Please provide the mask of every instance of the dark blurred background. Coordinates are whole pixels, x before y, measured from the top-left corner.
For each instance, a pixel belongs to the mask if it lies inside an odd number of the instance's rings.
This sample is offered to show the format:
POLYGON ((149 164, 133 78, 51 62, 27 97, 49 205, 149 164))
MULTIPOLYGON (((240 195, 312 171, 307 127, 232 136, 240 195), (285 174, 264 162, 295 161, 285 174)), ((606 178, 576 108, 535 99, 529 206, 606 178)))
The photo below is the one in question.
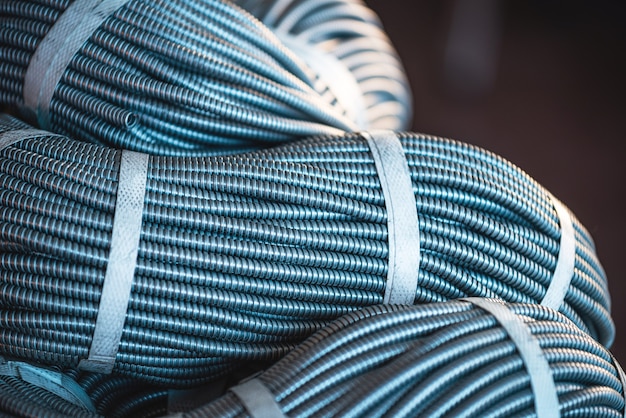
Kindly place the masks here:
POLYGON ((622 0, 535 0, 366 0, 367 4, 378 13, 388 34, 402 58, 414 95, 414 116, 412 130, 457 139, 483 147, 500 155, 522 168, 567 205, 590 231, 595 241, 598 254, 607 274, 613 303, 612 315, 617 327, 617 337, 611 350, 622 364, 626 366, 626 288, 622 266, 626 257, 626 219, 623 205, 626 175, 624 143, 626 134, 626 13, 622 0))

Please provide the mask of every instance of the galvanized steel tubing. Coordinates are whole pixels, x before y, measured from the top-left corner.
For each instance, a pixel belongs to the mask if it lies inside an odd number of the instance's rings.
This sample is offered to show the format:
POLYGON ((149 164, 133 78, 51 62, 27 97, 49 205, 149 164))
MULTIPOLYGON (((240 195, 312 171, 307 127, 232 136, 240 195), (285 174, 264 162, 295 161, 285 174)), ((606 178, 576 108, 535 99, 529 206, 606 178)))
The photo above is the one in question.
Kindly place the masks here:
MULTIPOLYGON (((343 316, 309 337, 283 358, 262 372, 251 377, 266 388, 269 402, 275 403, 285 416, 302 418, 323 416, 344 417, 480 417, 543 416, 620 418, 624 412, 624 385, 617 362, 607 350, 558 312, 536 304, 498 302, 535 342, 553 383, 543 381, 545 393, 536 393, 533 383, 537 373, 498 316, 467 301, 456 300, 413 306, 385 305, 366 307, 343 316), (537 396, 554 396, 554 410, 537 410, 537 396)), ((153 387, 129 378, 68 371, 66 375, 76 381, 90 397, 97 412, 89 412, 41 389, 12 378, 0 377, 0 410, 23 416, 34 413, 48 416, 115 417, 247 417, 252 415, 231 388, 240 385, 235 376, 225 388, 220 384, 176 392, 177 401, 173 403, 173 393, 166 388, 153 387)))
POLYGON ((0 412, 12 417, 81 418, 116 418, 161 417, 167 415, 168 401, 168 389, 151 386, 132 378, 83 372, 72 370, 64 370, 60 380, 73 381, 89 399, 90 406, 82 405, 51 389, 53 385, 60 383, 44 379, 38 382, 28 381, 18 376, 9 376, 0 374, 0 412))
MULTIPOLYGON (((316 72, 321 76, 327 78, 331 89, 338 84, 346 84, 347 77, 339 77, 334 69, 338 66, 329 66, 328 71, 318 67, 329 64, 327 59, 319 54, 306 54, 307 50, 314 52, 318 50, 340 62, 353 76, 357 82, 359 92, 351 96, 353 112, 357 112, 360 106, 363 111, 361 128, 403 130, 409 126, 412 104, 404 69, 393 46, 384 31, 382 23, 376 14, 360 0, 236 0, 235 2, 256 16, 278 36, 287 45, 315 45, 314 49, 304 48, 304 58, 312 67, 320 69, 316 72), (314 62, 317 58, 319 65, 314 62)), ((359 120, 359 114, 351 119, 359 120)), ((337 86, 338 91, 346 86, 337 86)))
MULTIPOLYGON (((532 374, 518 346, 511 339, 509 333, 492 314, 465 301, 450 301, 418 306, 402 306, 386 305, 367 308, 347 315, 311 337, 274 365, 256 377, 265 387, 286 416, 293 417, 460 417, 558 416, 565 417, 622 417, 624 412, 624 387, 616 363, 608 351, 557 312, 537 304, 511 304, 506 306, 514 315, 514 320, 523 322, 538 344, 551 374, 557 396, 556 411, 538 411, 535 406, 535 398, 555 393, 536 393, 531 385, 532 374)), ((181 417, 245 417, 250 415, 234 392, 227 392, 223 397, 181 417)))
MULTIPOLYGON (((137 262, 126 320, 114 372, 158 383, 189 386, 220 376, 245 361, 276 360, 333 319, 359 308, 382 303, 388 269, 387 214, 379 181, 368 144, 357 134, 311 138, 243 155, 181 158, 150 156, 137 262)), ((0 151, 0 354, 74 368, 90 348, 110 247, 121 150, 41 134, 9 145, 0 151)), ((466 296, 495 297, 511 302, 540 303, 550 285, 557 261, 561 231, 551 195, 521 170, 496 155, 462 142, 410 133, 399 134, 409 165, 419 221, 421 256, 414 303, 433 303, 466 296)), ((575 236, 575 269, 559 311, 607 347, 615 336, 606 279, 587 230, 573 217, 575 236)), ((19 121, 4 117, 0 131, 22 126, 19 121)))
MULTIPOLYGON (((62 72, 49 105, 49 126, 39 126, 72 137, 117 147, 164 155, 205 154, 256 148, 272 143, 318 134, 337 134, 359 128, 344 100, 340 101, 324 79, 278 39, 272 31, 247 12, 233 3, 219 0, 196 0, 154 1, 130 0, 103 21, 78 49, 62 72)), ((367 126, 392 129, 406 129, 410 112, 409 91, 398 61, 392 46, 374 18, 359 22, 364 6, 345 1, 344 15, 357 15, 345 29, 357 34, 346 37, 329 33, 327 39, 334 42, 315 54, 355 55, 349 51, 359 50, 357 63, 334 59, 347 67, 345 84, 360 83, 368 111, 365 122, 367 126), (392 72, 389 64, 379 66, 384 76, 377 75, 370 64, 366 69, 363 48, 356 43, 368 43, 369 61, 394 62, 392 72), (388 95, 378 92, 392 88, 388 95)), ((25 107, 25 74, 39 65, 32 58, 45 37, 67 9, 82 0, 44 0, 22 1, 2 0, 0 6, 0 103, 14 110, 25 107)), ((303 48, 319 48, 320 39, 303 48)), ((59 47, 41 54, 57 54, 59 47)), ((35 69, 43 74, 48 68, 35 69)), ((26 114, 38 111, 30 108, 26 114)))

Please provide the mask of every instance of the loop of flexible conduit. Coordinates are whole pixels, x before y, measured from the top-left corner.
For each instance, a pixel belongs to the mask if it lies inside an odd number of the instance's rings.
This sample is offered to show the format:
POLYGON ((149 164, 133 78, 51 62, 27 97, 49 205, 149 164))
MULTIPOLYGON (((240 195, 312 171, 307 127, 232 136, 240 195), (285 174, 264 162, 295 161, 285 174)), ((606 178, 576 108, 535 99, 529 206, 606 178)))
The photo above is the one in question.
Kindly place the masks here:
POLYGON ((346 109, 361 129, 380 129, 403 130, 409 126, 412 109, 410 90, 403 66, 377 15, 360 0, 264 0, 239 0, 235 2, 251 12, 270 28, 282 41, 300 54, 310 67, 316 69, 316 73, 336 94, 339 101, 347 103, 346 109), (351 77, 338 75, 347 71, 356 82, 349 83, 351 77))
MULTIPOLYGON (((278 359, 309 335, 338 317, 362 307, 382 303, 388 274, 387 209, 368 141, 355 133, 341 136, 316 137, 260 151, 233 156, 172 158, 151 156, 148 160, 146 187, 134 279, 113 372, 163 384, 187 386, 220 377, 242 362, 278 359)), ((32 136, 10 144, 0 151, 0 325, 1 355, 73 368, 89 354, 109 255, 121 151, 56 136, 32 136)), ((420 258, 414 303, 429 303, 470 296, 499 298, 510 302, 541 303, 550 287, 560 254, 561 230, 552 195, 519 169, 503 159, 477 147, 446 139, 407 133, 397 134, 407 159, 419 222, 420 258)), ((575 243, 574 268, 559 311, 608 348, 615 337, 606 279, 587 230, 572 216, 575 243)), ((0 132, 28 127, 7 116, 0 121, 0 132)))
POLYGON ((512 303, 480 298, 477 302, 457 300, 415 306, 377 305, 352 312, 338 319, 308 338, 287 355, 261 372, 250 375, 239 382, 236 374, 224 382, 217 381, 191 389, 173 391, 164 387, 156 387, 128 377, 65 370, 65 379, 74 381, 90 398, 98 414, 81 409, 62 399, 14 378, 0 376, 0 409, 22 417, 27 412, 44 413, 48 416, 59 416, 131 418, 136 416, 179 418, 206 417, 257 417, 264 408, 273 411, 271 416, 307 417, 330 416, 353 417, 471 417, 548 416, 620 418, 624 416, 624 383, 620 366, 606 349, 556 311, 537 304, 512 303), (535 344, 537 357, 530 355, 521 345, 535 344), (536 363, 542 362, 547 375, 536 374, 536 363), (548 407, 537 400, 542 397, 555 399, 548 407), (520 330, 525 339, 515 339, 515 331, 505 322, 520 330), (533 379, 546 386, 542 389, 533 388, 533 379))
MULTIPOLYGON (((254 379, 265 387, 286 417, 336 416, 347 417, 430 417, 587 416, 622 417, 624 412, 624 389, 617 365, 608 351, 557 312, 536 304, 509 304, 482 298, 480 308, 465 301, 453 301, 417 306, 382 305, 349 314, 312 336, 286 356, 254 379), (498 316, 481 306, 496 305, 526 336, 522 342, 532 339, 541 357, 533 360, 545 362, 551 386, 543 382, 551 393, 536 393, 531 384, 533 376, 522 349, 498 316), (544 395, 556 399, 550 411, 536 400, 544 395)), ((180 416, 186 418, 207 416, 222 417, 240 417, 251 416, 234 393, 229 391, 220 399, 180 416)))
MULTIPOLYGON (((301 58, 309 50, 316 54, 317 44, 304 40, 298 44, 298 51, 292 51, 267 27, 234 3, 218 0, 147 1, 143 0, 39 0, 32 2, 0 1, 0 103, 11 109, 20 108, 31 123, 38 121, 39 127, 76 138, 133 150, 166 155, 199 154, 217 154, 262 147, 268 144, 319 134, 337 134, 371 125, 392 129, 407 128, 409 90, 401 73, 395 51, 374 19, 359 23, 358 40, 369 43, 370 52, 380 47, 380 56, 394 68, 395 91, 405 90, 393 96, 370 92, 388 90, 391 77, 383 78, 373 75, 358 62, 353 65, 338 63, 347 69, 331 78, 322 77, 301 58), (329 80, 359 85, 364 95, 364 106, 370 109, 364 116, 355 113, 346 99, 339 100, 337 90, 329 87, 329 80)), ((348 14, 363 15, 365 6, 346 1, 343 8, 348 14)), ((360 96, 350 102, 360 102, 360 96)))

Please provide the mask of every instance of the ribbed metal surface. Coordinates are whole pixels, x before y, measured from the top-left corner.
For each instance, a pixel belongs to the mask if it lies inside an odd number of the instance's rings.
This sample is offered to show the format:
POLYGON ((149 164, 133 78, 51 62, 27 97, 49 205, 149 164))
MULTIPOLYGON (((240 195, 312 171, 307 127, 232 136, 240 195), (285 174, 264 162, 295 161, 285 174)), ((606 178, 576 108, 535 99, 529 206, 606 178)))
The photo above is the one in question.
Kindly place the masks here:
MULTIPOLYGON (((184 158, 150 157, 137 265, 120 349, 115 366, 116 372, 163 383, 184 385, 218 376, 244 360, 275 360, 329 321, 360 307, 381 303, 387 280, 387 215, 375 167, 366 141, 355 133, 342 136, 313 138, 266 150, 235 156, 184 158)), ((3 354, 72 367, 88 351, 108 257, 121 151, 44 135, 13 144, 1 151, 0 170, 0 234, 3 250, 0 256, 3 354)), ((419 219, 421 258, 414 303, 430 303, 466 296, 495 297, 514 302, 540 303, 552 278, 559 250, 560 225, 549 194, 519 169, 487 151, 455 141, 407 133, 399 136, 409 164, 419 219)), ((560 311, 604 345, 610 345, 614 335, 606 280, 588 233, 574 217, 576 245, 575 270, 560 311)))
MULTIPOLYGON (((444 416, 477 417, 541 416, 550 411, 536 411, 536 394, 532 390, 530 368, 510 334, 492 313, 465 301, 449 301, 415 306, 383 305, 372 306, 347 314, 315 333, 283 358, 254 377, 267 389, 269 395, 287 417, 339 416, 344 417, 385 417, 444 416)), ((560 416, 622 417, 624 409, 624 383, 613 357, 607 350, 563 316, 549 308, 534 304, 499 302, 537 343, 554 383, 560 416)), ((171 404, 172 392, 167 388, 153 386, 129 377, 104 375, 67 370, 65 375, 79 384, 92 400, 100 415, 108 417, 164 417, 173 412, 181 413, 176 417, 250 417, 239 398, 227 389, 238 384, 237 374, 188 391, 176 390, 177 404, 171 404), (170 408, 187 404, 184 410, 170 408)), ((16 378, 0 377, 0 400, 3 409, 24 417, 29 412, 39 416, 97 416, 16 378)))
MULTIPOLYGON (((535 411, 535 396, 530 386, 529 373, 519 352, 507 333, 492 315, 466 302, 450 301, 420 306, 399 306, 387 305, 369 308, 350 314, 311 337, 284 358, 257 377, 270 391, 286 416, 297 417, 335 416, 348 417, 390 417, 441 416, 470 417, 542 416, 548 411, 535 411)), ((550 368, 558 395, 560 416, 588 416, 621 417, 624 409, 624 388, 612 358, 608 352, 558 313, 538 305, 512 304, 507 306, 529 330, 538 343, 550 368)), ((183 416, 188 417, 234 417, 249 416, 233 393, 226 393, 222 398, 183 416)))
MULTIPOLYGON (((328 87, 328 83, 279 40, 270 29, 235 4, 218 0, 202 1, 153 1, 131 0, 105 20, 71 58, 59 81, 49 104, 50 125, 41 127, 73 137, 156 154, 223 153, 229 151, 256 148, 272 143, 319 134, 336 134, 357 129, 357 124, 328 87)), ((25 78, 35 52, 54 24, 74 2, 39 0, 35 2, 0 1, 0 81, 0 103, 13 107, 24 106, 25 78)), ((360 57, 370 56, 369 63, 393 62, 394 71, 379 66, 383 74, 372 75, 363 65, 365 57, 346 67, 346 77, 362 85, 372 124, 382 128, 407 129, 410 93, 395 52, 374 18, 365 23, 358 19, 362 7, 355 10, 351 25, 366 26, 349 37, 367 43, 367 48, 354 46, 360 57)), ((318 48, 316 40, 304 48, 318 48)), ((345 43, 340 41, 337 46, 339 54, 345 43)))

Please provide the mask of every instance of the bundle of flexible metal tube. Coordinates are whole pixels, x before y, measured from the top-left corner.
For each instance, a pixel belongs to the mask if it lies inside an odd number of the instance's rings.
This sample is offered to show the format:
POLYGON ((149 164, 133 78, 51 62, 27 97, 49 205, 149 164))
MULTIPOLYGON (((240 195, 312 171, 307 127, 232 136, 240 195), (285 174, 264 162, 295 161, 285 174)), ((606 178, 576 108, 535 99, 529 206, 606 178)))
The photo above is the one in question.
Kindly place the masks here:
POLYGON ((534 416, 624 416, 624 374, 608 351, 614 337, 607 283, 590 235, 567 208, 520 169, 485 150, 456 141, 400 131, 408 127, 411 99, 401 64, 376 15, 359 0, 170 0, 0 0, 0 107, 17 112, 44 130, 37 130, 12 117, 0 114, 0 411, 19 416, 156 417, 177 411, 179 416, 256 416, 256 406, 277 416, 534 416), (263 373, 237 385, 238 379, 270 365, 263 373))
POLYGON ((166 389, 139 385, 132 379, 85 373, 67 372, 64 377, 76 383, 77 392, 91 399, 82 406, 15 378, 0 378, 0 402, 8 412, 44 411, 51 416, 95 417, 100 415, 112 417, 255 417, 262 416, 317 417, 322 416, 367 417, 508 417, 512 416, 567 417, 622 417, 624 412, 624 371, 607 350, 559 313, 541 305, 518 303, 512 304, 480 298, 416 305, 386 305, 372 306, 347 314, 311 336, 286 356, 261 373, 224 389, 221 393, 208 387, 199 390, 176 393, 205 405, 179 410, 169 403, 173 394, 166 389), (7 387, 13 388, 12 395, 2 390, 7 387), (15 393, 30 394, 16 398, 15 393))
POLYGON ((297 51, 290 49, 268 28, 236 4, 221 0, 178 0, 170 1, 120 0, 35 0, 26 2, 0 1, 0 105, 17 108, 36 126, 72 137, 122 148, 164 155, 224 153, 229 151, 256 148, 272 143, 313 135, 332 134, 366 128, 406 129, 410 112, 410 93, 401 65, 392 46, 371 11, 365 21, 365 6, 344 8, 336 16, 326 15, 327 22, 340 21, 343 33, 327 32, 323 49, 319 38, 292 42, 297 51), (319 70, 333 69, 322 75, 300 57, 312 55, 319 70))
MULTIPOLYGON (((0 414, 16 417, 77 418, 90 418, 103 417, 114 418, 161 417, 166 415, 168 411, 168 389, 149 385, 132 378, 79 371, 68 369, 61 371, 12 360, 0 359, 0 414)), ((210 390, 202 394, 211 399, 210 390)))
POLYGON ((395 49, 388 40, 378 16, 360 0, 235 0, 237 4, 248 10, 267 26, 289 47, 298 52, 308 65, 327 80, 329 87, 353 104, 349 119, 357 121, 360 128, 401 130, 408 128, 412 105, 404 70, 399 60, 395 49), (352 77, 340 75, 343 68, 347 69, 357 81, 358 91, 351 90, 347 82, 352 77), (333 65, 328 55, 333 57, 344 65, 333 65))
MULTIPOLYGON (((116 313, 124 319, 113 372, 162 384, 188 387, 215 378, 248 361, 277 360, 316 330, 350 311, 384 302, 389 266, 388 213, 370 148, 361 135, 315 137, 241 155, 212 157, 148 157, 137 248, 128 306, 116 313)), ((13 118, 3 117, 0 130, 10 137, 0 152, 0 274, 0 354, 46 364, 75 367, 88 356, 93 337, 112 247, 112 231, 121 183, 118 178, 125 152, 30 129, 13 118)), ((468 296, 493 297, 512 302, 541 303, 550 288, 559 256, 562 235, 553 197, 520 169, 485 150, 456 141, 409 133, 397 134, 408 163, 418 217, 420 258, 413 303, 428 303, 468 296)), ((558 309, 584 331, 608 347, 614 336, 606 279, 587 230, 573 217, 572 272, 558 309)), ((408 248, 407 257, 416 256, 417 248, 408 248)))
POLYGON ((622 417, 624 412, 624 390, 623 371, 608 352, 558 313, 536 304, 505 304, 482 299, 474 302, 456 301, 418 306, 377 306, 350 314, 310 338, 275 365, 253 379, 257 386, 245 384, 231 390, 220 399, 183 417, 215 416, 220 417, 248 416, 246 409, 248 397, 266 391, 270 405, 290 417, 340 416, 345 417, 375 416, 398 417, 444 417, 576 416, 622 417), (524 345, 532 341, 533 348, 524 345))

